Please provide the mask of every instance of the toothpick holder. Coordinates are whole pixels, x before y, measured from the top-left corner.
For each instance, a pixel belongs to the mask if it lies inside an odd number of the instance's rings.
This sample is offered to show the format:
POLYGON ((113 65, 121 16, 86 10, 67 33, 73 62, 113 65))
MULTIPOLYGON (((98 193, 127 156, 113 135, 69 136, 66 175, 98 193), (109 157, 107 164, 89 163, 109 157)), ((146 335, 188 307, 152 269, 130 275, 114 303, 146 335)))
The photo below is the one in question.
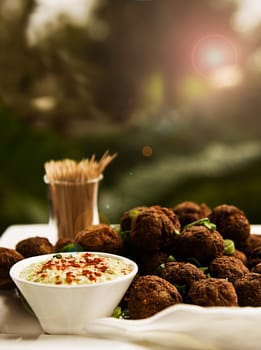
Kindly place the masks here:
POLYGON ((100 175, 99 177, 82 182, 62 181, 52 180, 50 182, 46 174, 44 177, 44 181, 47 185, 48 189, 49 213, 49 224, 54 226, 57 231, 57 239, 66 238, 73 240, 78 231, 82 230, 93 224, 99 224, 98 199, 99 182, 103 179, 103 175, 100 175))

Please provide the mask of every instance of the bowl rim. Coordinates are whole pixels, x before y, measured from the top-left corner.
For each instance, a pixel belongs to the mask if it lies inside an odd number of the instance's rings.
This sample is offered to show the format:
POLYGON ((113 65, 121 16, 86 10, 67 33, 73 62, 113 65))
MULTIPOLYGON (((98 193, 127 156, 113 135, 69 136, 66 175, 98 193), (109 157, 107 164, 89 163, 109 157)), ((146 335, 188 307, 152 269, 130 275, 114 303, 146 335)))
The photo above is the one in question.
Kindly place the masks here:
POLYGON ((111 284, 118 284, 130 278, 134 278, 138 271, 138 266, 135 261, 120 255, 110 253, 95 251, 84 251, 80 252, 66 252, 46 254, 39 255, 26 258, 20 260, 13 265, 12 266, 9 271, 9 274, 14 283, 19 282, 24 283, 28 285, 36 286, 46 288, 68 289, 91 288, 96 288, 100 286, 111 284), (120 276, 112 280, 99 282, 95 283, 75 284, 57 284, 40 283, 27 280, 19 276, 19 273, 25 268, 31 264, 38 262, 45 261, 53 257, 54 255, 59 254, 63 256, 67 256, 74 255, 83 254, 88 253, 97 255, 105 257, 108 257, 123 261, 132 266, 132 271, 125 275, 120 276))

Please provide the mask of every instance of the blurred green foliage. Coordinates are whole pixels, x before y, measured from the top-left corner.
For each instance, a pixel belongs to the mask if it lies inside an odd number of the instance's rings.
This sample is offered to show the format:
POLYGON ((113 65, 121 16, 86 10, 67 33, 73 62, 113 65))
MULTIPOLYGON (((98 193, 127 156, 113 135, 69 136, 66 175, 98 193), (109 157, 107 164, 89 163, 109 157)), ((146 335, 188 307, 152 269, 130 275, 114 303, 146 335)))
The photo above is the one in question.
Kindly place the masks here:
POLYGON ((45 161, 52 159, 62 159, 67 157, 78 160, 95 154, 99 158, 108 147, 111 153, 118 152, 118 156, 106 170, 100 186, 99 197, 99 208, 102 219, 113 223, 118 222, 123 211, 138 205, 149 205, 158 204, 171 207, 183 200, 192 200, 198 202, 206 202, 211 208, 223 202, 237 205, 246 212, 251 222, 258 224, 260 220, 260 213, 259 202, 261 193, 260 176, 261 169, 260 144, 258 140, 226 143, 217 138, 218 145, 212 147, 212 142, 199 144, 194 149, 185 145, 190 140, 182 134, 182 141, 169 136, 157 137, 158 133, 152 130, 147 130, 146 140, 155 152, 152 157, 144 157, 141 152, 144 141, 144 134, 142 130, 133 129, 126 132, 116 131, 104 134, 87 135, 81 139, 73 137, 65 137, 56 133, 36 130, 18 121, 2 109, 0 114, 1 122, 1 158, 2 162, 1 175, 1 231, 12 224, 48 222, 48 206, 45 186, 43 182, 44 169, 43 165, 45 161))
POLYGON ((261 224, 259 201, 261 197, 261 132, 260 65, 251 63, 260 51, 261 32, 259 27, 248 37, 236 32, 231 25, 231 19, 236 10, 236 3, 232 1, 216 2, 210 0, 162 1, 137 1, 133 0, 95 1, 94 9, 83 25, 73 25, 65 15, 58 17, 56 25, 46 27, 42 37, 29 45, 26 35, 30 28, 31 18, 39 8, 34 0, 19 1, 17 8, 10 6, 11 1, 3 0, 0 4, 0 77, 0 159, 2 164, 0 174, 0 231, 13 224, 48 222, 48 206, 45 186, 43 182, 44 163, 51 159, 72 158, 78 160, 96 154, 98 159, 107 149, 112 153, 117 152, 118 156, 106 170, 99 190, 99 208, 102 219, 117 224, 123 211, 139 205, 154 205, 173 206, 184 200, 205 202, 211 207, 221 203, 237 205, 246 212, 252 224, 261 224), (238 63, 243 78, 241 83, 230 88, 219 89, 212 86, 210 82, 195 71, 192 60, 193 45, 209 33, 216 33, 229 38, 238 48, 238 63), (143 152, 146 146, 150 153, 143 152))

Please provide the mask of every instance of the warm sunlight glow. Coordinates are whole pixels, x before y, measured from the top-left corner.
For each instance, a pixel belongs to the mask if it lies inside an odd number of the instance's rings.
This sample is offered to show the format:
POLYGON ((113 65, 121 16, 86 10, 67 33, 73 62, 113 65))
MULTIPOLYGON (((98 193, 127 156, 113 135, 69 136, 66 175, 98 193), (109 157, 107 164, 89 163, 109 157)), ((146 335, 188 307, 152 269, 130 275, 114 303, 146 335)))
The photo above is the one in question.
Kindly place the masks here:
POLYGON ((210 80, 213 86, 213 87, 220 88, 226 88, 235 86, 241 83, 241 82, 243 78, 242 73, 239 67, 234 65, 230 66, 226 66, 218 68, 212 72, 210 76, 210 80))
POLYGON ((237 50, 234 44, 229 40, 225 37, 221 35, 209 35, 199 39, 195 45, 192 52, 192 62, 194 67, 197 72, 207 78, 218 68, 223 67, 228 65, 232 65, 236 64, 237 60, 237 50))
POLYGON ((239 9, 232 19, 232 23, 236 30, 243 32, 249 31, 257 26, 261 23, 261 1, 259 0, 238 0, 239 4, 239 9))

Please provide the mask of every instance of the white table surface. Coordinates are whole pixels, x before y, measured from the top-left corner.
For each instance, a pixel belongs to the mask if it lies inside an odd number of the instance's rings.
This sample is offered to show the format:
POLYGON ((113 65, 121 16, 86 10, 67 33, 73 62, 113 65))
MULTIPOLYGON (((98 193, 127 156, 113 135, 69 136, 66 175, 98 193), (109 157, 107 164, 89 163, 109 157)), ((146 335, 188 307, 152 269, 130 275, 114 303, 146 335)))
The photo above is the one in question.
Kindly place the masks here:
MULTIPOLYGON (((3 233, 0 237, 0 246, 5 247, 11 248, 15 248, 16 243, 21 240, 29 237, 40 236, 47 237, 53 245, 57 240, 57 233, 53 225, 45 224, 28 224, 26 225, 13 225, 8 227, 3 233)), ((256 234, 261 234, 261 225, 251 225, 251 233, 256 234)))
POLYGON ((46 224, 27 224, 25 225, 13 225, 8 227, 3 233, 0 237, 0 246, 5 247, 11 248, 15 248, 15 246, 19 241, 31 237, 38 236, 47 237, 53 245, 57 239, 57 233, 55 229, 52 225, 46 224))
MULTIPOLYGON (((70 335, 49 335, 44 333, 35 317, 26 311, 14 291, 2 290, 0 294, 0 349, 12 350, 17 349, 35 350, 50 347, 50 349, 72 349, 116 350, 120 349, 129 350, 167 349, 178 350, 261 350, 261 308, 204 308, 193 305, 180 304, 169 308, 146 320, 121 320, 109 318, 97 320, 86 326, 86 336, 70 335)), ((18 241, 27 237, 40 236, 47 237, 53 244, 57 240, 56 233, 48 224, 40 224, 36 225, 16 225, 8 227, 0 238, 0 246, 14 248, 18 241)), ((261 225, 254 225, 251 229, 252 233, 261 233, 261 225)))

